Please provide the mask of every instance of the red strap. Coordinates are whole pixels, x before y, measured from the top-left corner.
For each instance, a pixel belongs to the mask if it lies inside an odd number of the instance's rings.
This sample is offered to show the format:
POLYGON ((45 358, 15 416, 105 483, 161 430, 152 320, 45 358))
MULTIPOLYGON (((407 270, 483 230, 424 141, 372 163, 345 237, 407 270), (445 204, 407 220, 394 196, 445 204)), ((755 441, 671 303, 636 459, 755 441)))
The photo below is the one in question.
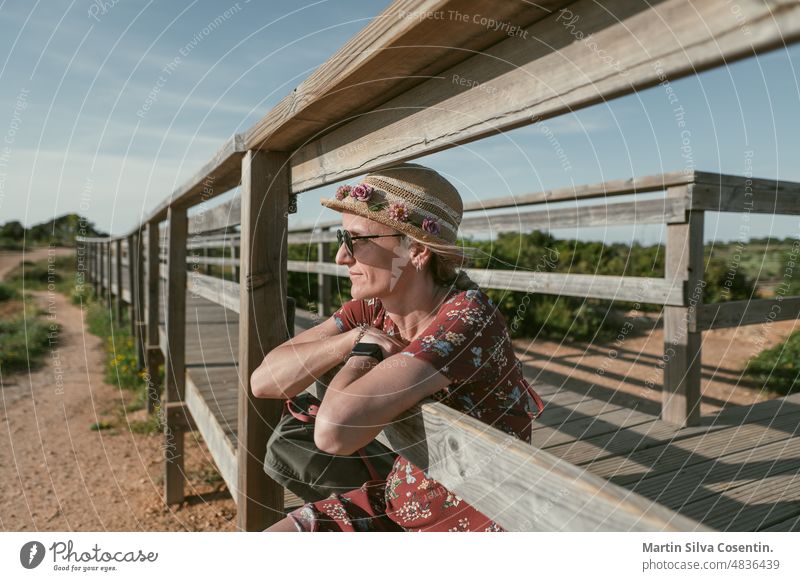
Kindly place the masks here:
POLYGON ((540 397, 533 389, 527 381, 525 381, 527 391, 533 399, 538 409, 538 413, 531 419, 535 419, 540 417, 542 413, 544 408, 544 404, 540 397))
POLYGON ((314 405, 310 405, 308 410, 309 414, 305 414, 300 412, 296 412, 293 408, 294 402, 290 399, 286 399, 286 408, 293 417, 302 422, 307 423, 313 423, 318 412, 318 406, 314 405))

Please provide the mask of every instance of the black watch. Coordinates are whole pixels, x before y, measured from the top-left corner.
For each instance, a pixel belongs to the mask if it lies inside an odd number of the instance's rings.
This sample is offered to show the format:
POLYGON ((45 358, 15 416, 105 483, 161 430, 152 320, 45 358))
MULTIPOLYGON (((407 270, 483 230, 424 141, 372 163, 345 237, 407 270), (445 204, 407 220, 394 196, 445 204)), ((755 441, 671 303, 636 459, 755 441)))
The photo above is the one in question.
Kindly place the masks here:
POLYGON ((379 362, 383 360, 383 354, 380 346, 374 343, 366 343, 358 342, 353 347, 348 357, 357 356, 367 356, 375 358, 379 362))

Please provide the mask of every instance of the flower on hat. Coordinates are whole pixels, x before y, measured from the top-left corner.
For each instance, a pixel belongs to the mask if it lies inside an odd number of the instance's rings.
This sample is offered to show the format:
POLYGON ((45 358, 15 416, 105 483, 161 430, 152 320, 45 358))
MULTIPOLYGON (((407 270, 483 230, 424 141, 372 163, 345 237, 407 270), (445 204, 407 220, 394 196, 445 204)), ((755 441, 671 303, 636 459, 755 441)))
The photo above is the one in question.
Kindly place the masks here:
POLYGON ((351 193, 352 187, 349 185, 342 185, 337 188, 336 193, 336 199, 341 201, 345 198, 351 193))
POLYGON ((409 212, 404 203, 400 202, 396 202, 390 204, 388 211, 389 217, 395 220, 399 221, 404 222, 408 221, 409 216, 409 212))
POLYGON ((350 195, 357 200, 365 202, 369 200, 373 192, 373 187, 368 184, 362 183, 351 189, 350 195))
POLYGON ((425 218, 422 222, 421 229, 434 235, 440 235, 440 226, 436 218, 425 218))

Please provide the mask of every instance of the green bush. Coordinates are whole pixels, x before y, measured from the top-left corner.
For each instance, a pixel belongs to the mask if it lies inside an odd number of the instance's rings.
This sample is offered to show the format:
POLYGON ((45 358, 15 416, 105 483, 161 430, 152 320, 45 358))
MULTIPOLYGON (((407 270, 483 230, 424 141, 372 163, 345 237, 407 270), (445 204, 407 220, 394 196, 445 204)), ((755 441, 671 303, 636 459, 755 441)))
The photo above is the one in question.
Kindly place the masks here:
POLYGON ((762 384, 765 388, 782 395, 786 395, 800 390, 800 330, 789 336, 785 342, 763 351, 749 360, 745 368, 744 375, 762 384))
POLYGON ((14 298, 17 298, 18 294, 16 290, 12 287, 8 285, 0 283, 0 302, 4 302, 14 298))
POLYGON ((21 304, 21 313, 0 321, 0 367, 4 373, 38 368, 41 364, 43 356, 49 348, 56 348, 58 335, 61 327, 57 323, 48 322, 41 316, 42 312, 30 303, 21 304))

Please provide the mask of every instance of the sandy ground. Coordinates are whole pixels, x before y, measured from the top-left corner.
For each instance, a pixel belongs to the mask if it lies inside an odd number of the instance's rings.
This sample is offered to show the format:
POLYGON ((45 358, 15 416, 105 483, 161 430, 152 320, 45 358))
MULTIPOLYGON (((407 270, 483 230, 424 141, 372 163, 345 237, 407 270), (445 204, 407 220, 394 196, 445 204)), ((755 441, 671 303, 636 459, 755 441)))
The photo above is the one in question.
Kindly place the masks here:
MULTIPOLYGON (((142 419, 144 412, 124 414, 131 393, 103 382, 101 340, 84 330, 82 312, 62 296, 39 292, 34 294, 43 306, 53 299, 58 322, 63 326, 60 342, 41 370, 1 379, 0 399, 0 530, 235 530, 235 506, 198 434, 186 435, 187 500, 180 506, 168 507, 162 502, 163 470, 162 436, 134 434, 127 429, 126 417, 142 419), (113 421, 115 429, 92 432, 90 425, 101 420, 113 421)), ((537 340, 514 341, 529 376, 601 397, 620 392, 627 393, 627 402, 643 411, 658 414, 662 373, 657 366, 663 352, 663 334, 655 317, 642 317, 618 344, 601 347, 537 340)), ((746 404, 767 398, 739 381, 740 370, 747 357, 782 340, 797 328, 797 320, 774 324, 708 332, 703 335, 703 415, 729 404, 746 404)), ((20 259, 0 254, 0 275, 20 259)), ((45 248, 42 255, 30 254, 25 258, 34 260, 48 256, 45 248)))
MULTIPOLYGON (((54 300, 56 319, 63 327, 58 344, 41 370, 2 378, 0 389, 0 529, 10 531, 35 530, 127 531, 148 530, 235 530, 235 506, 224 484, 216 473, 205 445, 192 434, 186 436, 187 499, 183 505, 168 507, 162 502, 163 470, 162 436, 135 434, 127 429, 124 408, 131 399, 131 393, 104 383, 102 340, 84 330, 82 311, 60 294, 49 295, 46 291, 33 293, 43 307, 54 300), (112 430, 92 431, 89 426, 102 420, 110 421, 116 426, 112 430)), ((0 268, 7 270, 10 259, 4 255, 0 268)), ((143 420, 143 411, 129 415, 143 420)))

